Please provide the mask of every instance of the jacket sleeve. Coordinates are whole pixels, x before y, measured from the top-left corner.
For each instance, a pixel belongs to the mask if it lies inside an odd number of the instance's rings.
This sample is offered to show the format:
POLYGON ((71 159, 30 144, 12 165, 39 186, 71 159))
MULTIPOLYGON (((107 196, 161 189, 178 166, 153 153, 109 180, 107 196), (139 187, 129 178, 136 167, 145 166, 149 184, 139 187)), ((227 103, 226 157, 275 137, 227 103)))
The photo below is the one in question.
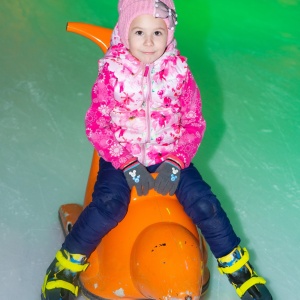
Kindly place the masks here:
POLYGON ((182 115, 181 120, 181 125, 183 133, 177 142, 174 152, 169 154, 166 158, 170 155, 177 157, 183 163, 184 167, 188 167, 194 157, 203 138, 206 127, 206 123, 203 117, 202 112, 202 105, 200 93, 199 89, 190 70, 188 70, 186 80, 183 86, 183 91, 179 98, 180 102, 182 115))
POLYGON ((116 83, 116 79, 112 72, 109 71, 108 67, 108 63, 103 63, 100 59, 99 66, 99 72, 95 83, 93 86, 91 94, 91 104, 86 114, 85 118, 86 134, 88 139, 102 158, 107 161, 111 162, 113 166, 117 169, 124 165, 128 160, 134 158, 116 139, 114 135, 113 124, 111 121, 110 113, 115 105, 114 92, 114 87, 116 83))

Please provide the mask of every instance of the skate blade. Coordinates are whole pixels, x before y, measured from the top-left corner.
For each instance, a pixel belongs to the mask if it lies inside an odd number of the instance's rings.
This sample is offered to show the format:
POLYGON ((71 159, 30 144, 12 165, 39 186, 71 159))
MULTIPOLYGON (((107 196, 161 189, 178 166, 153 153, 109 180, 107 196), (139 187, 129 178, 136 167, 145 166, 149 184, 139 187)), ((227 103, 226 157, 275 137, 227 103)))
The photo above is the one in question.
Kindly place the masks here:
POLYGON ((248 291, 240 298, 243 300, 271 300, 273 299, 272 296, 269 291, 265 285, 257 284, 255 286, 259 292, 260 293, 260 297, 255 297, 251 296, 249 292, 248 291))

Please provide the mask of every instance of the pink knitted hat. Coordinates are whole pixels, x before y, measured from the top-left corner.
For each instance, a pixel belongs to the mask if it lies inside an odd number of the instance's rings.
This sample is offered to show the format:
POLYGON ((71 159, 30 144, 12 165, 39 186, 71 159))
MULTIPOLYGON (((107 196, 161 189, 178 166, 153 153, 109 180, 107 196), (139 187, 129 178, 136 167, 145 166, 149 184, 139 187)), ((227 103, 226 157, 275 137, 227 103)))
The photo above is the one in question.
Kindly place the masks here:
POLYGON ((175 8, 174 4, 172 0, 119 0, 118 6, 119 18, 118 22, 119 32, 120 37, 122 41, 126 48, 129 48, 128 39, 128 35, 130 26, 132 21, 138 16, 144 14, 149 14, 155 17, 160 17, 165 21, 168 28, 168 38, 167 45, 173 40, 174 34, 175 25, 177 24, 177 16, 175 12, 175 8))

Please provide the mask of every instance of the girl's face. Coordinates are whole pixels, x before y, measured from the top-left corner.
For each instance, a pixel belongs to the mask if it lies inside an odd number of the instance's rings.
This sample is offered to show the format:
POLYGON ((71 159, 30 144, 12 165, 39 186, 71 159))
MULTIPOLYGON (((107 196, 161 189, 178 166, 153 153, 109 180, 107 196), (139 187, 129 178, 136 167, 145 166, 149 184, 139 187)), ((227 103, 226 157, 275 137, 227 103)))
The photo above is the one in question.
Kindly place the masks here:
POLYGON ((156 18, 151 15, 141 15, 135 18, 132 22, 129 29, 129 50, 132 55, 142 62, 146 64, 152 63, 160 57, 161 57, 167 47, 168 31, 166 24, 164 20, 160 18, 156 18))

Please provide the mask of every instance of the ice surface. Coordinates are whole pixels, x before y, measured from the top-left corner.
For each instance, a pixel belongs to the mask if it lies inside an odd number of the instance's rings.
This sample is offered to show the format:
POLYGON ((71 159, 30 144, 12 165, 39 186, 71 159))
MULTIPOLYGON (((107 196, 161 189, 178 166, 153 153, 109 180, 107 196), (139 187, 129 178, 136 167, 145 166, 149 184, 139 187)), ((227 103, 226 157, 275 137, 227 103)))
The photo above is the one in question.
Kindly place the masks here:
MULTIPOLYGON (((300 299, 297 286, 300 276, 297 256, 300 245, 300 183, 299 179, 300 113, 300 50, 299 21, 300 5, 296 0, 238 2, 210 0, 191 2, 176 0, 179 22, 176 34, 182 54, 189 57, 189 63, 201 89, 204 113, 208 124, 206 135, 195 162, 222 202, 236 230, 249 250, 256 268, 267 280, 275 299, 300 299)), ((85 39, 65 31, 66 21, 78 21, 112 27, 117 19, 117 1, 37 1, 2 0, 0 14, 0 164, 0 190, 2 207, 0 211, 0 299, 40 300, 40 289, 45 271, 63 241, 63 236, 57 216, 58 207, 64 203, 73 202, 82 203, 92 153, 92 149, 85 137, 83 118, 90 101, 90 89, 97 74, 97 59, 102 55, 97 46, 85 39)), ((211 287, 204 299, 223 300, 237 299, 226 278, 218 273, 215 261, 210 255, 211 287)))

